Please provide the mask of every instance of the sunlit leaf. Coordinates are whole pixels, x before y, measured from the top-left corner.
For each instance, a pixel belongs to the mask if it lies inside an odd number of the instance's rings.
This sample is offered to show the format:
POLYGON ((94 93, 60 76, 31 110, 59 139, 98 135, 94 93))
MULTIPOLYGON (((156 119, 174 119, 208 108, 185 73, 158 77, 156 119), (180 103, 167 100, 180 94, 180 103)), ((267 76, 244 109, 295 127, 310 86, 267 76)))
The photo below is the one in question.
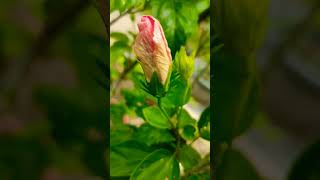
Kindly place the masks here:
POLYGON ((129 39, 127 35, 123 33, 119 32, 111 32, 110 37, 115 40, 117 41, 128 42, 129 42, 129 39))
POLYGON ((180 174, 179 165, 173 154, 168 151, 163 149, 160 149, 155 151, 146 157, 139 165, 134 171, 131 175, 130 180, 144 180, 148 179, 159 180, 166 180, 164 179, 173 180, 179 180, 180 174))
POLYGON ((197 165, 201 159, 201 157, 199 153, 194 149, 190 146, 186 145, 183 145, 180 149, 178 158, 182 165, 184 169, 184 172, 188 171, 191 168, 197 165))
POLYGON ((143 110, 143 114, 147 122, 151 125, 157 128, 166 129, 171 128, 171 126, 169 120, 163 112, 159 108, 155 106, 150 106, 152 107, 148 107, 144 109, 143 110))
POLYGON ((175 139, 173 135, 167 130, 161 129, 156 128, 148 124, 143 124, 138 130, 137 128, 137 132, 133 135, 135 140, 140 141, 138 142, 144 143, 150 146, 151 145, 163 143, 167 143, 175 141, 175 139))
POLYGON ((132 126, 126 126, 122 125, 124 126, 118 127, 115 130, 114 128, 110 129, 110 146, 115 146, 129 140, 133 139, 133 135, 135 132, 135 128, 132 126))
POLYGON ((110 172, 112 177, 121 176, 129 176, 132 172, 139 164, 151 151, 151 149, 142 144, 135 141, 129 141, 122 143, 115 146, 112 146, 110 152, 110 162, 111 166, 110 167, 110 172))
POLYGON ((170 48, 172 55, 173 58, 175 54, 180 48, 180 47, 186 43, 187 36, 191 35, 195 31, 197 27, 198 16, 197 15, 197 11, 194 10, 194 5, 192 2, 179 0, 169 0, 165 1, 159 0, 151 0, 152 12, 153 16, 159 20, 162 26, 170 48))
POLYGON ((143 8, 145 4, 148 0, 111 0, 110 3, 110 10, 111 12, 115 11, 119 11, 121 13, 125 12, 131 9, 141 9, 143 8))
POLYGON ((122 119, 123 121, 123 117, 125 114, 127 109, 126 108, 123 104, 113 104, 111 105, 110 106, 110 120, 112 124, 111 123, 111 128, 115 128, 121 126, 123 126, 124 125, 122 119))
POLYGON ((202 174, 198 174, 187 177, 186 180, 210 180, 210 173, 200 173, 202 174))
POLYGON ((184 79, 180 74, 175 71, 173 71, 171 78, 169 90, 164 98, 171 102, 174 106, 182 106, 187 103, 190 97, 191 93, 191 88, 189 83, 188 80, 184 79))

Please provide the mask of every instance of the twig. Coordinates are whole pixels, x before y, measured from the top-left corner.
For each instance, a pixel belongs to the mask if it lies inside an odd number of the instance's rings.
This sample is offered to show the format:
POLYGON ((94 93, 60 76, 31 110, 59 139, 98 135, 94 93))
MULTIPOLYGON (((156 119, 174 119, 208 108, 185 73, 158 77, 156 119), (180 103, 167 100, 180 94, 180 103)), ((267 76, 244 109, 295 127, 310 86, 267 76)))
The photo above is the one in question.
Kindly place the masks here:
POLYGON ((129 9, 118 16, 110 22, 110 25, 112 25, 124 16, 128 14, 135 14, 135 13, 143 11, 145 9, 138 9, 134 11, 133 8, 129 8, 129 9))
POLYGON ((162 113, 164 114, 171 125, 173 129, 175 127, 171 120, 169 116, 162 107, 161 102, 162 98, 160 97, 159 96, 157 103, 158 101, 158 106, 162 113))
POLYGON ((190 169, 190 170, 186 172, 184 177, 186 177, 190 176, 194 174, 203 173, 201 172, 208 171, 210 168, 210 154, 207 154, 198 164, 190 169))
POLYGON ((174 128, 173 131, 175 135, 177 140, 177 144, 175 152, 175 156, 178 158, 180 151, 181 141, 181 137, 180 136, 177 128, 174 128))
MULTIPOLYGON (((121 74, 119 78, 114 84, 114 85, 111 90, 112 94, 114 94, 118 88, 122 80, 124 80, 127 74, 131 72, 138 63, 138 61, 133 61, 135 62, 128 64, 130 65, 126 67, 121 74)), ((138 9, 134 11, 133 8, 131 8, 129 9, 123 13, 121 14, 110 22, 110 26, 116 22, 121 18, 126 15, 130 13, 131 14, 132 14, 143 11, 144 9, 144 8, 142 9, 138 9)))
POLYGON ((127 66, 126 67, 121 74, 118 80, 115 82, 113 87, 112 88, 111 92, 114 93, 115 93, 117 89, 118 89, 120 84, 122 80, 124 80, 127 74, 133 70, 138 63, 138 61, 135 61, 131 63, 127 66))
POLYGON ((190 146, 197 140, 201 137, 199 136, 198 136, 190 142, 189 145, 190 146))

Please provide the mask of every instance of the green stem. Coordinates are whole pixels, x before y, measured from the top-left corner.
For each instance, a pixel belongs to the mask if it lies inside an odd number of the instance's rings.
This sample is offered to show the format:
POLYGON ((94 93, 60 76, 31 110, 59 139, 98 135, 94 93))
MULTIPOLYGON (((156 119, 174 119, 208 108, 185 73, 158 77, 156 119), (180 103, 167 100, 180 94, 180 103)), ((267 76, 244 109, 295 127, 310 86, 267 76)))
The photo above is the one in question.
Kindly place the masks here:
POLYGON ((135 67, 138 63, 138 61, 133 61, 133 62, 128 60, 129 64, 128 62, 128 66, 125 67, 125 68, 120 75, 119 79, 117 79, 117 81, 113 83, 113 85, 111 89, 111 94, 116 94, 118 90, 121 83, 125 78, 135 67))
POLYGON ((166 112, 162 107, 161 102, 161 97, 158 97, 158 106, 162 113, 166 116, 167 119, 171 124, 174 129, 174 127, 170 117, 169 116, 166 112))
MULTIPOLYGON (((177 130, 176 126, 171 120, 171 119, 164 109, 162 108, 161 101, 161 97, 159 97, 158 100, 158 106, 161 111, 166 117, 170 123, 172 128, 172 131, 175 136, 177 140, 177 144, 176 149, 174 154, 177 158, 178 156, 180 151, 181 139, 180 134, 179 136, 178 129, 177 130)), ((181 112, 181 107, 179 107, 178 114, 182 113, 181 112)))
POLYGON ((113 25, 115 23, 124 16, 128 14, 134 14, 142 11, 145 9, 139 9, 135 10, 132 8, 131 8, 126 11, 122 13, 110 22, 110 25, 113 25))
POLYGON ((189 145, 190 147, 194 142, 200 138, 200 135, 198 136, 193 140, 192 139, 192 143, 191 141, 189 145))
POLYGON ((182 106, 179 106, 178 109, 177 116, 179 117, 182 111, 182 106))
POLYGON ((179 155, 181 142, 181 139, 177 130, 178 129, 173 129, 175 135, 177 139, 177 144, 175 152, 175 155, 178 159, 179 155))
POLYGON ((198 164, 185 173, 185 177, 191 176, 191 175, 199 173, 203 173, 202 172, 207 170, 210 169, 210 154, 207 154, 198 164))

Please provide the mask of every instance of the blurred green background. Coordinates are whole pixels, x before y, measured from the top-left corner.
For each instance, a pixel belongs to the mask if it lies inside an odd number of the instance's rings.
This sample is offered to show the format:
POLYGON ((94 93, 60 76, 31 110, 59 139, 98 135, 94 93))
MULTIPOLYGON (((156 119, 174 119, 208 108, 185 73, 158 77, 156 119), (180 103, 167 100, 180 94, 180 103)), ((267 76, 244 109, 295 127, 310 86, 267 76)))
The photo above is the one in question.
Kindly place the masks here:
POLYGON ((0 2, 0 139, 0 180, 29 180, 41 179, 45 180, 64 179, 105 179, 107 170, 107 143, 108 95, 106 90, 107 86, 107 73, 108 43, 104 24, 96 8, 94 1, 78 0, 6 0, 0 2))
POLYGON ((320 159, 318 151, 320 134, 320 116, 319 112, 320 106, 320 78, 319 74, 320 70, 319 62, 320 32, 319 20, 320 16, 320 1, 306 0, 269 0, 268 6, 266 1, 246 0, 214 0, 213 3, 220 2, 220 18, 213 16, 213 20, 221 20, 213 31, 219 36, 213 43, 214 46, 221 43, 225 43, 222 52, 215 53, 213 63, 213 103, 214 109, 213 130, 213 145, 221 143, 220 149, 226 149, 228 143, 233 146, 226 151, 221 164, 217 171, 218 179, 270 179, 274 180, 293 179, 320 179, 320 173, 319 163, 320 159), (254 49, 261 37, 264 21, 266 21, 265 37, 258 49, 254 49), (246 56, 250 50, 256 55, 253 62, 246 56), (256 69, 250 72, 250 65, 257 63, 256 69), (250 81, 256 81, 257 85, 249 86, 250 81), (268 8, 266 18, 261 14, 268 8), (223 10, 223 2, 226 8, 223 10))

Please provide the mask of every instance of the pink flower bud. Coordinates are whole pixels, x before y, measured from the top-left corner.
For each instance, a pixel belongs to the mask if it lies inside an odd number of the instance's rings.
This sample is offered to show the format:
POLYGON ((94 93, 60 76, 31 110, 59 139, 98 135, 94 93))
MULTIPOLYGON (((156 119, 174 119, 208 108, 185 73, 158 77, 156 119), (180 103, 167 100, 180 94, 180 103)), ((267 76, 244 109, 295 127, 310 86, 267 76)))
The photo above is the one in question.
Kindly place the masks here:
POLYGON ((135 54, 137 55, 146 77, 147 81, 150 83, 153 72, 156 72, 158 78, 163 85, 165 84, 167 79, 170 67, 172 63, 172 59, 170 50, 167 43, 163 30, 159 21, 151 16, 143 16, 139 22, 138 21, 138 26, 139 32, 136 39, 135 43, 133 47, 135 54))

